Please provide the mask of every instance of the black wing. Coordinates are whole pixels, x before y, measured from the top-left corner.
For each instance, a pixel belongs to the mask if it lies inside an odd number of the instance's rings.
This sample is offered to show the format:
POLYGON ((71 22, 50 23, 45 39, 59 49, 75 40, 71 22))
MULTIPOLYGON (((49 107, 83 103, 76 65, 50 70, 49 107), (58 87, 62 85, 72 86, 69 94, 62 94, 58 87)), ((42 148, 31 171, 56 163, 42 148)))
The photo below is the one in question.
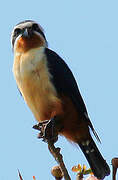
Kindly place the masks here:
POLYGON ((86 119, 89 126, 92 130, 95 136, 100 143, 100 140, 88 116, 88 114, 86 108, 86 107, 83 100, 78 88, 76 81, 71 71, 68 66, 60 56, 53 51, 47 48, 45 48, 45 52, 47 57, 49 72, 50 72, 52 76, 52 80, 54 85, 56 89, 59 94, 63 94, 71 98, 71 99, 73 103, 77 109, 79 113, 83 113, 82 114, 85 118, 86 119))
POLYGON ((46 47, 45 52, 47 57, 48 65, 49 70, 52 76, 52 80, 54 85, 56 89, 59 94, 64 94, 69 97, 70 97, 72 101, 75 105, 79 112, 83 112, 82 113, 87 115, 87 111, 85 105, 78 88, 77 84, 73 75, 71 71, 67 65, 62 58, 53 51, 47 48, 46 47))

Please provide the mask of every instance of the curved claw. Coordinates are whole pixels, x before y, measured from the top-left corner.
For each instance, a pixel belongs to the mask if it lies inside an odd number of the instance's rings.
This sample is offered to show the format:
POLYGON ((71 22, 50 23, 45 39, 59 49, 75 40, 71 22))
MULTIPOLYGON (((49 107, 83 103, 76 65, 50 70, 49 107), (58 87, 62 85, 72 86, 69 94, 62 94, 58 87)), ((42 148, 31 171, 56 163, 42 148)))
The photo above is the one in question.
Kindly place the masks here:
POLYGON ((56 125, 57 127, 56 123, 56 119, 55 119, 57 117, 52 118, 51 120, 47 120, 39 123, 38 124, 33 126, 33 128, 40 131, 39 135, 38 136, 39 139, 42 138, 44 142, 48 142, 50 141, 51 143, 55 143, 58 139, 58 131, 56 125))
POLYGON ((32 127, 37 130, 41 130, 41 126, 40 128, 39 124, 37 124, 32 127))
POLYGON ((37 124, 33 126, 33 128, 40 131, 42 128, 43 127, 49 122, 49 120, 45 120, 45 121, 40 122, 37 124))
POLYGON ((58 139, 58 134, 55 122, 55 118, 52 118, 46 125, 44 129, 44 141, 46 142, 51 141, 49 142, 55 143, 58 139))

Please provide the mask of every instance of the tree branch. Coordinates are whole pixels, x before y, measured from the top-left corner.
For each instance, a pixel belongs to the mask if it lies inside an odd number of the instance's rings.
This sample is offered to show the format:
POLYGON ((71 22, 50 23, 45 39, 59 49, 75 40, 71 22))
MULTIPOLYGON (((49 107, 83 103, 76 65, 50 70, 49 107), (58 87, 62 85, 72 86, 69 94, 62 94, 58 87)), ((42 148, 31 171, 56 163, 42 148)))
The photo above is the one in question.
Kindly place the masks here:
POLYGON ((69 175, 67 170, 63 161, 63 157, 60 153, 60 148, 56 148, 54 145, 54 144, 58 139, 58 129, 56 126, 54 129, 54 121, 50 120, 51 121, 46 121, 42 122, 37 125, 33 126, 33 128, 39 131, 40 131, 38 138, 42 138, 44 142, 46 142, 48 144, 48 148, 50 152, 53 156, 59 165, 63 173, 65 180, 71 180, 71 179, 69 175))
POLYGON ((60 153, 60 149, 58 146, 57 148, 54 146, 55 145, 50 142, 48 142, 48 148, 50 152, 53 156, 59 165, 63 173, 65 180, 71 180, 70 176, 69 175, 67 170, 63 161, 63 157, 60 153))

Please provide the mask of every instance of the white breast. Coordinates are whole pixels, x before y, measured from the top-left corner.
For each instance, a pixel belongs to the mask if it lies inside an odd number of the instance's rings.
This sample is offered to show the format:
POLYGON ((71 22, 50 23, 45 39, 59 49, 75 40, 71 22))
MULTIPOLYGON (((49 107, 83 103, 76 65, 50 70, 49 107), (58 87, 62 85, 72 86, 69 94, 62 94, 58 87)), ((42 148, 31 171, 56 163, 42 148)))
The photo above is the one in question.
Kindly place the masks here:
POLYGON ((26 74, 26 75, 32 72, 33 70, 34 72, 40 62, 43 61, 44 57, 45 59, 44 53, 44 49, 43 47, 41 48, 37 48, 29 51, 25 53, 15 53, 15 58, 13 68, 13 72, 14 72, 16 77, 19 78, 20 78, 26 74), (18 61, 19 58, 19 63, 18 61))
POLYGON ((60 101, 57 97, 57 94, 55 89, 53 85, 50 80, 51 76, 51 75, 48 70, 46 57, 44 53, 44 48, 42 47, 43 48, 39 48, 31 50, 23 54, 20 54, 16 53, 13 68, 13 72, 18 86, 26 102, 32 111, 38 121, 46 120, 49 116, 49 119, 51 115, 50 113, 55 111, 56 108, 57 110, 57 106, 60 106, 60 101))

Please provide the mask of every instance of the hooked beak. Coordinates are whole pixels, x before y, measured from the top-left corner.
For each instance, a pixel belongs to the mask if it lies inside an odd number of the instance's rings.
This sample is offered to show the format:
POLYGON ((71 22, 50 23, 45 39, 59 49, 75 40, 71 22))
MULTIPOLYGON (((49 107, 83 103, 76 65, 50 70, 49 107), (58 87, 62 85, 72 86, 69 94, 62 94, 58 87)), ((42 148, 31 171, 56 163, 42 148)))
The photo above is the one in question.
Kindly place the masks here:
POLYGON ((33 34, 31 29, 29 28, 25 28, 24 32, 23 32, 22 36, 26 38, 30 38, 32 35, 33 34))

